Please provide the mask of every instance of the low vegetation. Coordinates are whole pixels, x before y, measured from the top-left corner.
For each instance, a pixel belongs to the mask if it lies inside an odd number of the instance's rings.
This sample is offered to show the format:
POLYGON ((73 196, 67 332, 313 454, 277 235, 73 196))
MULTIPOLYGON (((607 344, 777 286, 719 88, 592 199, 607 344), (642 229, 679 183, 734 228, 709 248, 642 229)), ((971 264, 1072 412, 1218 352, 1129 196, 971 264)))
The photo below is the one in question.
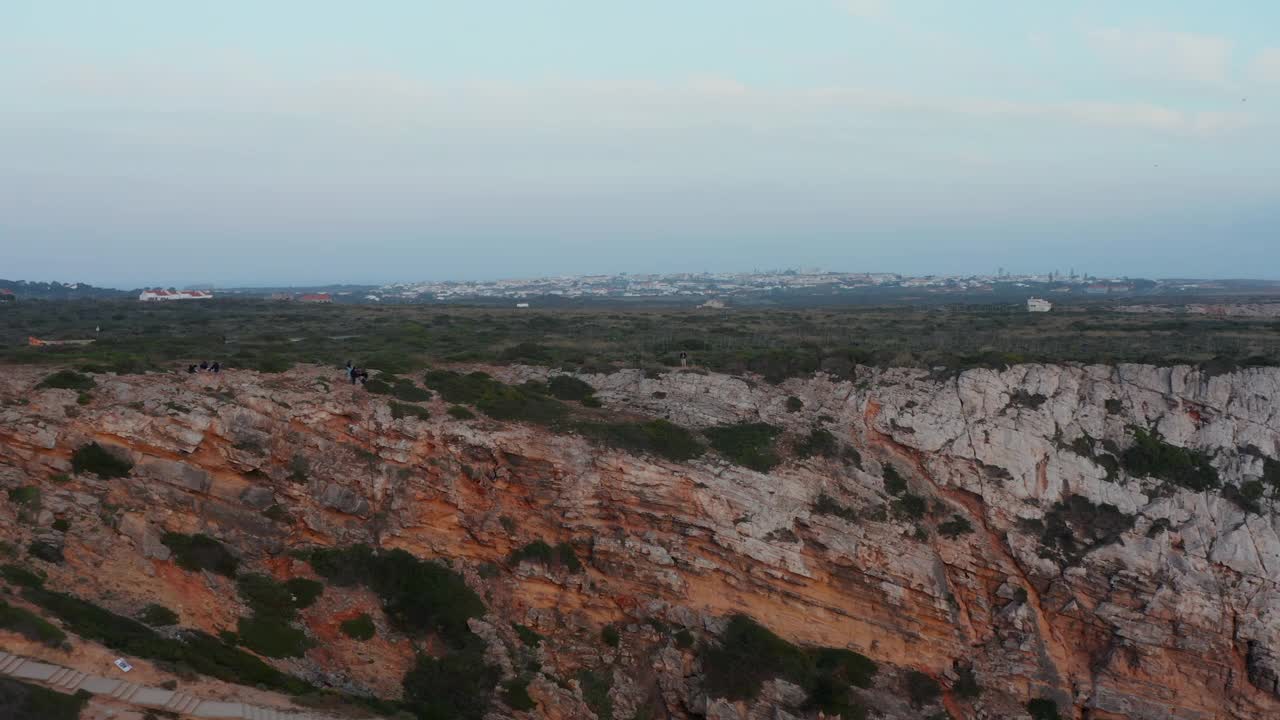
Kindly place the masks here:
POLYGON ((912 706, 918 708, 934 703, 941 695, 941 687, 934 678, 923 672, 912 670, 905 675, 904 681, 906 686, 907 694, 912 706))
POLYGON ((0 599, 0 628, 15 632, 34 642, 39 642, 51 647, 57 647, 67 640, 66 634, 61 630, 34 613, 24 608, 11 605, 0 599))
POLYGON ((133 465, 131 461, 110 452, 94 441, 77 449, 72 456, 72 465, 74 472, 79 474, 92 473, 103 479, 126 477, 131 472, 133 465))
POLYGON ((121 652, 153 660, 184 665, 197 672, 230 682, 249 685, 256 685, 293 694, 300 694, 313 689, 308 683, 279 671, 254 656, 198 631, 183 630, 175 638, 162 635, 141 622, 114 613, 68 594, 36 588, 23 590, 23 597, 56 616, 75 634, 121 652))
POLYGON ((355 617, 344 621, 340 623, 340 628, 343 633, 350 638, 362 641, 366 641, 373 638, 376 633, 376 628, 372 618, 367 613, 363 613, 355 617))
POLYGON ((364 386, 367 392, 389 395, 404 402, 422 402, 430 400, 433 396, 431 392, 415 385, 413 381, 407 378, 392 376, 381 376, 367 381, 364 386))
POLYGON ((714 449, 722 456, 734 463, 761 472, 768 472, 782 461, 774 446, 774 440, 781 432, 780 428, 764 423, 739 423, 731 425, 722 425, 709 428, 704 432, 714 449))
POLYGON ((503 683, 502 701, 512 709, 518 711, 526 711, 533 710, 536 706, 528 692, 528 680, 516 679, 503 683))
POLYGON ((1057 704, 1053 700, 1045 698, 1037 698, 1029 701, 1026 706, 1028 713, 1033 720, 1061 720, 1057 704))
POLYGON ((419 720, 481 720, 490 706, 493 692, 502 673, 499 669, 486 663, 483 658, 483 643, 473 635, 468 641, 439 658, 423 654, 418 655, 414 668, 403 678, 404 704, 419 720))
POLYGON ((563 542, 553 546, 538 539, 511 553, 508 558, 508 564, 513 566, 526 562, 537 563, 549 568, 563 568, 572 573, 581 572, 583 567, 572 546, 568 543, 563 542))
POLYGON ((1136 477, 1154 477, 1197 492, 1219 487, 1221 483, 1217 471, 1211 464, 1207 455, 1203 452, 1175 446, 1165 442, 1157 431, 1133 427, 1134 443, 1121 454, 1121 462, 1125 471, 1136 477))
POLYGON ((1042 521, 1031 521, 1023 523, 1027 530, 1040 533, 1041 556, 1055 558, 1074 565, 1090 552, 1100 547, 1116 542, 1124 533, 1132 528, 1136 520, 1135 516, 1124 514, 1114 505, 1107 503, 1095 504, 1081 495, 1071 495, 1064 501, 1055 503, 1042 521))
POLYGON ((574 425, 574 429, 584 436, 603 445, 635 453, 647 453, 678 462, 686 461, 700 456, 706 450, 693 433, 666 420, 659 419, 645 422, 609 423, 591 422, 581 422, 574 425))
POLYGON ((77 720, 91 696, 88 692, 82 691, 72 694, 57 692, 40 686, 28 684, 7 678, 0 678, 0 717, 9 720, 77 720))
POLYGON ((426 408, 416 405, 392 401, 390 404, 391 414, 394 419, 401 419, 407 417, 412 417, 421 420, 426 420, 430 418, 430 411, 426 408))
POLYGON ((154 627, 170 626, 178 624, 179 620, 179 616, 175 612, 168 608, 158 604, 148 604, 138 616, 140 621, 154 627))
POLYGON ((856 511, 839 503, 834 498, 824 493, 816 499, 811 508, 814 513, 822 515, 827 515, 841 518, 848 522, 853 523, 858 520, 858 515, 856 511))
POLYGON ((403 550, 377 551, 365 545, 356 545, 351 547, 317 549, 310 552, 308 558, 313 570, 333 584, 341 586, 363 585, 379 595, 388 621, 393 627, 417 638, 433 632, 454 647, 465 647, 473 638, 466 621, 484 614, 484 606, 478 595, 468 587, 461 575, 437 563, 419 560, 403 550))
POLYGON ((840 714, 845 718, 861 718, 866 714, 850 690, 855 687, 867 688, 877 670, 876 664, 868 658, 853 651, 828 648, 801 648, 788 643, 746 616, 738 615, 732 617, 718 643, 703 646, 701 651, 708 695, 736 701, 754 699, 764 681, 781 677, 804 688, 808 694, 807 707, 829 714, 840 714))
POLYGON ((964 534, 969 534, 974 531, 970 522, 965 518, 959 515, 953 515, 952 519, 939 524, 937 528, 939 534, 949 539, 953 540, 964 534))
POLYGON ((607 670, 594 671, 587 669, 582 669, 577 674, 576 678, 582 691, 583 699, 599 720, 613 720, 613 703, 609 693, 612 687, 612 673, 607 670))
POLYGON ((177 566, 192 572, 208 571, 230 577, 235 577, 239 562, 222 543, 211 537, 201 534, 187 535, 169 532, 162 535, 161 542, 172 551, 177 566))
POLYGON ((796 443, 794 450, 796 457, 807 458, 817 456, 829 458, 837 456, 839 449, 839 443, 834 434, 824 428, 814 428, 806 437, 796 443))
POLYGON ((588 383, 570 375, 557 375, 548 380, 547 387, 551 395, 561 400, 582 402, 594 396, 595 388, 588 383))
POLYGON ((92 377, 73 370, 60 370, 44 378, 36 387, 40 389, 66 389, 84 392, 96 388, 96 382, 92 377))

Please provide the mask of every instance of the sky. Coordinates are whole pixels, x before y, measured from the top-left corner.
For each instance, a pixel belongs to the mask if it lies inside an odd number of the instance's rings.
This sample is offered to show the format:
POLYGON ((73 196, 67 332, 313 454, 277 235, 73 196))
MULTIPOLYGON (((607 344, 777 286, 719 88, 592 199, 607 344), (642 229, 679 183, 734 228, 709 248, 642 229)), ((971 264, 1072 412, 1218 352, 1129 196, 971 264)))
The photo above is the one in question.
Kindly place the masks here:
POLYGON ((1103 276, 1280 278, 1280 3, 1257 0, 964 0, 368 0, 221 0, 215 4, 158 0, 4 0, 0 2, 0 277, 129 287, 210 283, 223 286, 500 278, 607 272, 731 271, 796 268, 936 274, 1081 271, 1103 276))

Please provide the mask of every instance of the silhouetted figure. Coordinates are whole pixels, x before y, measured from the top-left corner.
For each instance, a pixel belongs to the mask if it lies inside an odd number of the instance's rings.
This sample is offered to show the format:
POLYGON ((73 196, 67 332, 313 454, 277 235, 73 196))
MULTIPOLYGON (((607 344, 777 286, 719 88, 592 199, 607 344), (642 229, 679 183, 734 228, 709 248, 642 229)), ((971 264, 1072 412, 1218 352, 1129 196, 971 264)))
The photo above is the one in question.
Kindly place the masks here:
POLYGON ((191 364, 188 368, 188 373, 191 374, 195 374, 197 371, 197 367, 195 364, 191 364))
POLYGON ((211 369, 214 374, 219 373, 221 368, 220 363, 215 361, 211 364, 211 369))
POLYGON ((202 361, 199 366, 200 371, 205 371, 209 369, 209 362, 207 361, 202 361))
POLYGON ((681 351, 679 357, 681 363, 681 367, 687 367, 688 356, 687 352, 681 351))

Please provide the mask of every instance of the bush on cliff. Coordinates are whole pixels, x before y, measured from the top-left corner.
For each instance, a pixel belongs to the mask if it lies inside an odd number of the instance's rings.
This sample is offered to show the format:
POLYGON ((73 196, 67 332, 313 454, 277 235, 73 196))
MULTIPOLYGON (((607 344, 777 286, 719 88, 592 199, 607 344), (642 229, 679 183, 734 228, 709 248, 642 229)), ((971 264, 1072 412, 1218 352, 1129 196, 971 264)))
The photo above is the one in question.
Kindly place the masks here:
POLYGON ((92 377, 72 370, 61 370, 49 375, 36 386, 39 389, 68 389, 84 392, 94 388, 97 384, 92 377))
POLYGON ((481 720, 489 707, 494 689, 501 675, 500 669, 485 663, 483 642, 471 635, 469 641, 438 658, 423 654, 418 656, 415 666, 403 677, 404 705, 420 720, 481 720))
POLYGON ((1153 477, 1165 480, 1197 492, 1219 487, 1220 481, 1217 470, 1210 464, 1208 456, 1202 452, 1172 445, 1164 441, 1158 432, 1133 427, 1134 442, 1121 456, 1122 465, 1129 474, 1136 477, 1153 477))
POLYGON ((128 460, 111 453, 94 441, 77 449, 72 456, 72 466, 75 473, 92 473, 104 479, 126 477, 133 468, 133 464, 128 460))
POLYGON ((850 693, 852 687, 867 688, 877 670, 875 663, 861 654, 848 650, 829 648, 800 648, 780 638, 748 617, 735 614, 716 644, 702 646, 706 690, 710 696, 732 700, 747 700, 755 698, 763 682, 780 677, 803 687, 808 693, 808 706, 828 714, 840 713, 845 717, 861 717, 864 712, 850 693))
POLYGON ((708 428, 705 432, 715 450, 733 463, 761 472, 767 472, 779 464, 780 459, 774 447, 774 439, 780 432, 780 428, 764 423, 739 423, 708 428))
POLYGON ((67 628, 81 637, 98 642, 112 649, 157 661, 185 664, 197 672, 226 681, 248 685, 259 685, 297 695, 312 689, 308 683, 279 671, 254 656, 198 631, 184 630, 175 638, 163 636, 140 622, 114 613, 68 594, 39 589, 26 589, 22 597, 59 617, 67 628))
POLYGON ((376 628, 371 617, 366 613, 362 613, 356 617, 344 621, 340 623, 340 628, 343 633, 351 638, 362 641, 372 639, 376 632, 376 628))
POLYGON ((81 717, 81 712, 91 696, 87 691, 79 691, 74 694, 67 694, 7 678, 0 678, 0 718, 11 720, 76 720, 81 717))
POLYGON ((464 646, 473 637, 467 623, 468 619, 484 614, 484 606, 478 595, 468 587, 461 575, 439 564, 420 560, 403 550, 375 551, 364 544, 346 548, 328 548, 311 551, 309 559, 314 571, 338 586, 364 585, 380 596, 387 619, 395 627, 411 635, 421 636, 434 631, 454 647, 464 646))
POLYGON ((211 537, 201 534, 190 535, 168 532, 162 536, 161 541, 173 554, 178 566, 188 571, 195 572, 206 570, 229 577, 235 576, 239 561, 229 552, 223 544, 211 537))
POLYGON ((701 455, 705 450, 694 435, 686 429, 665 420, 659 419, 645 422, 613 423, 581 422, 574 425, 574 429, 591 440, 610 447, 634 453, 650 453, 677 462, 687 461, 701 455))
POLYGON ((549 380, 547 385, 549 393, 558 399, 581 402, 593 396, 595 392, 595 388, 584 381, 569 375, 556 375, 549 380))
POLYGON ((34 642, 39 642, 51 647, 59 647, 66 639, 66 634, 61 630, 25 608, 10 605, 0 599, 0 628, 15 632, 34 642))
POLYGON ((547 567, 563 567, 574 573, 582 571, 582 565, 572 547, 569 543, 560 543, 554 547, 543 541, 537 540, 511 553, 508 558, 508 564, 513 566, 525 562, 532 562, 539 563, 547 567))

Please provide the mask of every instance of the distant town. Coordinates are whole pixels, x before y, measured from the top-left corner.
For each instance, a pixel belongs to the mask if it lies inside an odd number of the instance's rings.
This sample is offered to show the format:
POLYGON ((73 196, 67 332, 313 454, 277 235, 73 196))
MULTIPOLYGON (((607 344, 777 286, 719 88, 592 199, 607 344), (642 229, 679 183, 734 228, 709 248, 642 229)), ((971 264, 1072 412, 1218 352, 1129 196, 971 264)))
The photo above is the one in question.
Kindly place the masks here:
POLYGON ((36 283, 0 280, 0 300, 47 299, 137 299, 141 301, 211 300, 217 297, 255 298, 312 303, 458 303, 545 306, 599 302, 623 304, 648 303, 717 306, 773 304, 915 303, 984 302, 1021 303, 1040 298, 1047 304, 1032 303, 1037 309, 1061 302, 1100 300, 1142 302, 1144 298, 1239 296, 1280 297, 1280 282, 1257 280, 1156 280, 1126 277, 1103 277, 1082 273, 1011 274, 1001 270, 993 274, 913 276, 895 273, 860 273, 794 269, 737 273, 611 274, 480 281, 430 281, 376 285, 339 285, 296 287, 217 288, 209 287, 157 287, 119 291, 78 283, 36 283))

